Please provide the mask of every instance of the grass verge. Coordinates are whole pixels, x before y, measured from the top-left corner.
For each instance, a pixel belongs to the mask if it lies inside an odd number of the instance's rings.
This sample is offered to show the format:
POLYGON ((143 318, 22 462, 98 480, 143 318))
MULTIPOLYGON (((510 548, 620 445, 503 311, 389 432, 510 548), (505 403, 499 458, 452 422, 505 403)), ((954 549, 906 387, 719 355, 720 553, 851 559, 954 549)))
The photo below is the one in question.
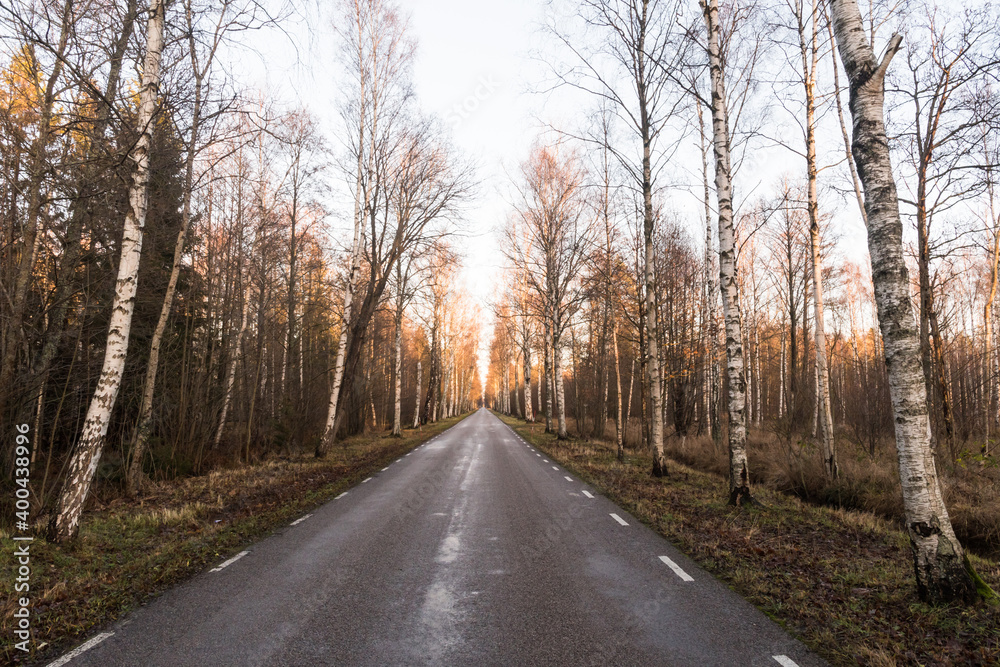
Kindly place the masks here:
MULTIPOLYGON (((8 534, 0 534, 0 569, 10 595, 0 608, 0 656, 6 664, 40 662, 57 654, 161 592, 219 562, 360 481, 423 442, 460 421, 461 416, 425 426, 421 431, 405 430, 402 439, 384 435, 356 436, 334 446, 326 458, 319 460, 309 456, 271 460, 261 464, 211 472, 207 475, 157 484, 137 500, 118 500, 102 510, 85 513, 78 540, 66 545, 51 544, 38 537, 30 546, 31 649, 27 654, 14 649, 13 618, 17 596, 13 592, 13 580, 18 566, 13 555, 15 543, 8 534)), ((42 535, 44 526, 36 525, 36 534, 42 535)))
MULTIPOLYGON (((727 480, 670 461, 668 478, 656 479, 651 476, 652 460, 648 455, 631 453, 624 464, 617 462, 612 444, 581 440, 559 441, 544 431, 543 426, 500 416, 530 442, 618 503, 756 606, 833 665, 1000 665, 1000 606, 983 604, 968 609, 957 605, 934 607, 918 602, 907 535, 895 525, 872 514, 811 505, 789 495, 757 485, 755 494, 765 507, 749 509, 729 508, 727 480)), ((995 590, 1000 590, 1000 566, 997 562, 971 556, 975 568, 995 590)))

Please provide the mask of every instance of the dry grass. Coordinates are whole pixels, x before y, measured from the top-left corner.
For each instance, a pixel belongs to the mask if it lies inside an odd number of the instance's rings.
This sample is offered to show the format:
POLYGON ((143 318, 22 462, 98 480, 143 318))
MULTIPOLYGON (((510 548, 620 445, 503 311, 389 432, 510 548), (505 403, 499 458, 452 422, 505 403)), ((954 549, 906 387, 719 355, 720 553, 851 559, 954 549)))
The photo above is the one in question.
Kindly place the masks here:
MULTIPOLYGON (((817 505, 759 483, 755 491, 764 509, 736 509, 726 505, 728 494, 726 477, 671 461, 669 478, 652 479, 650 456, 631 454, 625 464, 617 463, 612 446, 604 442, 574 441, 560 442, 542 432, 542 426, 506 420, 549 456, 598 488, 741 594, 834 665, 1000 665, 1000 605, 930 607, 917 601, 907 537, 894 521, 871 511, 856 511, 817 505)), ((1000 589, 1000 566, 997 562, 972 556, 975 567, 990 585, 1000 589)), ((699 460, 690 438, 685 458, 699 460)), ((704 462, 706 468, 717 463, 713 455, 704 462)))
MULTIPOLYGON (((426 427, 420 432, 406 430, 402 438, 369 435, 352 438, 333 448, 325 459, 318 460, 310 456, 270 460, 261 464, 211 472, 202 476, 153 484, 143 496, 134 500, 118 497, 85 512, 79 538, 68 545, 55 545, 38 538, 31 544, 32 654, 24 655, 13 648, 12 617, 16 605, 13 595, 0 603, 0 656, 7 664, 28 663, 50 657, 99 627, 108 624, 149 598, 236 552, 383 467, 390 461, 460 420, 456 417, 426 427)), ((14 573, 13 542, 8 534, 1 534, 0 573, 14 573)), ((45 533, 41 519, 35 527, 37 536, 45 533)))
MULTIPOLYGON (((903 511, 895 452, 886 445, 872 454, 847 441, 838 442, 839 481, 830 484, 825 477, 816 444, 808 439, 788 440, 768 431, 751 430, 748 441, 752 481, 817 504, 867 511, 895 522, 903 522, 903 511)), ((1000 558, 1000 467, 994 462, 971 458, 951 465, 937 457, 946 500, 957 535, 974 553, 993 558, 1000 558)), ((723 445, 714 443, 708 438, 689 437, 685 439, 670 436, 665 444, 669 456, 700 470, 721 475, 727 475, 727 454, 723 445)))

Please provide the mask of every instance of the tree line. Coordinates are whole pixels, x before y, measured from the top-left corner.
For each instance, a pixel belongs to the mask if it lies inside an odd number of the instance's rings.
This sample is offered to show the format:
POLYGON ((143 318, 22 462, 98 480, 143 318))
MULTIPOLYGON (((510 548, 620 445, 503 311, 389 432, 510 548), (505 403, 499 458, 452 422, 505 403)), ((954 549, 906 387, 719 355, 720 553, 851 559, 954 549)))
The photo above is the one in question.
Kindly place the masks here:
MULTIPOLYGON (((322 456, 346 435, 372 430, 393 432, 468 411, 479 398, 477 357, 478 311, 456 278, 460 265, 454 238, 474 185, 472 167, 450 143, 440 121, 422 111, 412 91, 413 42, 405 17, 393 3, 380 0, 344 0, 331 20, 339 41, 336 149, 312 113, 245 85, 225 64, 251 52, 247 40, 265 31, 280 31, 297 19, 295 6, 246 0, 68 1, 6 3, 0 10, 0 124, 0 191, 2 304, 0 308, 0 412, 5 422, 31 425, 33 502, 54 541, 74 538, 85 505, 120 491, 141 495, 150 479, 202 473, 214 467, 304 452, 322 456)), ((12 470, 11 448, 4 448, 6 469, 12 470)))
POLYGON ((808 442, 828 481, 837 482, 843 451, 876 453, 894 443, 919 596, 926 601, 973 601, 987 594, 971 567, 949 519, 936 461, 994 467, 998 412, 997 298, 1000 227, 994 196, 1000 38, 992 28, 998 14, 992 3, 872 2, 862 9, 855 0, 762 0, 746 4, 712 0, 578 0, 560 5, 546 35, 561 50, 549 59, 554 86, 591 104, 585 117, 542 133, 513 180, 514 204, 503 237, 506 288, 496 300, 486 396, 492 408, 530 420, 545 419, 546 430, 567 439, 570 422, 582 436, 614 439, 620 461, 627 445, 650 451, 653 476, 667 476, 664 440, 723 442, 728 453, 729 504, 754 505, 747 429, 773 432, 789 446, 808 442), (867 254, 856 246, 867 231, 867 254))

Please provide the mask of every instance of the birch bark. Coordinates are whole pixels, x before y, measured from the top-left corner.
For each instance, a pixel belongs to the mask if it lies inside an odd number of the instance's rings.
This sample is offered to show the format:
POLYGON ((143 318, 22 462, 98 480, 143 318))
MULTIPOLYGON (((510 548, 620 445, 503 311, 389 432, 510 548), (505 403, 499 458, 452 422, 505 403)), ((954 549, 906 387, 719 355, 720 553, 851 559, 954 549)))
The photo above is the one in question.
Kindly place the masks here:
POLYGON ((918 591, 922 600, 935 603, 956 600, 971 602, 980 596, 962 547, 954 532, 943 500, 931 447, 929 414, 920 356, 920 342, 909 288, 910 282, 903 252, 901 220, 884 123, 884 75, 903 38, 894 34, 880 63, 867 39, 856 0, 829 0, 838 49, 850 83, 850 108, 853 126, 853 154, 864 190, 873 281, 895 419, 896 440, 906 526, 910 539, 918 591))
POLYGON ((120 387, 127 352, 136 291, 143 230, 148 205, 149 154, 159 90, 161 56, 164 40, 165 0, 152 0, 149 9, 146 45, 138 111, 136 121, 139 136, 129 155, 135 166, 129 193, 129 207, 124 223, 121 255, 102 371, 69 465, 67 477, 50 530, 54 541, 65 541, 77 536, 80 517, 102 454, 107 430, 120 387))
POLYGON ((755 502, 751 494, 746 447, 746 384, 739 304, 736 253, 731 186, 730 143, 723 62, 719 41, 720 33, 718 0, 700 0, 706 25, 708 38, 708 54, 711 78, 712 121, 719 223, 720 263, 720 277, 725 321, 728 383, 729 502, 732 506, 755 502))

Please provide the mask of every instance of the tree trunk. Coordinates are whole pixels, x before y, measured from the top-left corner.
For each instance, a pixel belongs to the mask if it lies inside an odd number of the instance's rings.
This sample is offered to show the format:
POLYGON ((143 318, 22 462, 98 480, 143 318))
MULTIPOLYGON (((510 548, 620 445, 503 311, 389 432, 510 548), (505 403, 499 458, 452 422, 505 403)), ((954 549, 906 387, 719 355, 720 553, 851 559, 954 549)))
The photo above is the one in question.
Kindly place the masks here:
POLYGON ((815 0, 813 0, 812 13, 811 45, 807 43, 803 16, 799 16, 799 35, 805 96, 806 120, 807 202, 810 227, 810 245, 813 275, 815 321, 816 387, 816 405, 822 454, 825 474, 830 481, 838 477, 831 404, 824 320, 824 304, 817 187, 818 176, 815 117, 815 78, 818 62, 818 36, 819 14, 815 0))
POLYGON ((719 40, 720 34, 718 0, 702 0, 701 4, 708 32, 708 54, 712 86, 713 143, 716 166, 716 193, 718 202, 720 257, 720 280, 725 317, 728 383, 729 499, 730 505, 741 505, 754 502, 751 492, 746 449, 746 382, 744 365, 738 291, 736 244, 733 220, 728 114, 722 57, 719 40))
POLYGON ((553 377, 557 414, 557 435, 558 439, 563 440, 568 438, 566 418, 566 405, 562 366, 560 349, 561 345, 559 339, 554 337, 552 347, 554 379, 553 377))
POLYGON ((918 592, 922 600, 933 603, 955 600, 973 602, 979 595, 961 545, 956 538, 942 496, 931 447, 929 413, 919 354, 920 344, 910 296, 908 272, 903 252, 903 232, 884 122, 884 78, 887 67, 900 46, 901 36, 894 35, 880 64, 866 39, 857 0, 829 0, 839 52, 850 82, 850 107, 853 123, 853 152, 865 195, 873 281, 895 419, 896 441, 907 531, 911 542, 918 592))
POLYGON ((620 462, 624 462, 624 428, 622 410, 622 388, 620 360, 617 331, 617 321, 613 319, 612 326, 612 337, 617 388, 616 433, 617 453, 617 457, 620 462))
POLYGON ((194 177, 194 164, 201 118, 202 75, 195 73, 195 96, 192 114, 192 121, 185 162, 185 175, 181 226, 176 240, 171 271, 166 291, 152 339, 137 424, 133 436, 129 463, 126 475, 126 488, 130 495, 136 494, 145 483, 143 461, 148 443, 152 419, 152 407, 156 384, 161 346, 171 312, 180 272, 184 249, 191 219, 191 202, 194 177))
POLYGON ((993 241, 990 259, 990 282, 989 295, 984 306, 984 375, 987 379, 987 408, 984 420, 984 443, 982 447, 982 454, 987 455, 990 449, 990 433, 997 410, 997 381, 991 375, 994 364, 993 339, 993 311, 996 298, 998 283, 998 268, 1000 268, 1000 228, 995 228, 993 232, 993 241))
POLYGON ((129 193, 129 209, 125 219, 121 256, 102 372, 93 398, 88 409, 81 435, 74 450, 51 530, 53 540, 64 541, 73 538, 78 532, 80 517, 102 454, 105 436, 120 387, 128 346, 132 316, 134 309, 143 230, 148 205, 149 154, 160 81, 160 63, 163 44, 165 0, 152 0, 149 10, 146 47, 138 113, 136 121, 139 135, 130 155, 135 167, 129 193))
POLYGON ((420 402, 422 373, 422 367, 421 360, 417 359, 417 369, 415 393, 413 428, 416 429, 420 426, 420 402))
POLYGON ((402 320, 403 312, 401 299, 397 304, 395 319, 394 354, 394 414, 392 434, 395 436, 401 436, 401 422, 402 366, 402 320))
POLYGON ((534 419, 531 390, 531 374, 530 345, 526 344, 522 347, 523 371, 524 399, 525 407, 525 421, 531 423, 534 419))

